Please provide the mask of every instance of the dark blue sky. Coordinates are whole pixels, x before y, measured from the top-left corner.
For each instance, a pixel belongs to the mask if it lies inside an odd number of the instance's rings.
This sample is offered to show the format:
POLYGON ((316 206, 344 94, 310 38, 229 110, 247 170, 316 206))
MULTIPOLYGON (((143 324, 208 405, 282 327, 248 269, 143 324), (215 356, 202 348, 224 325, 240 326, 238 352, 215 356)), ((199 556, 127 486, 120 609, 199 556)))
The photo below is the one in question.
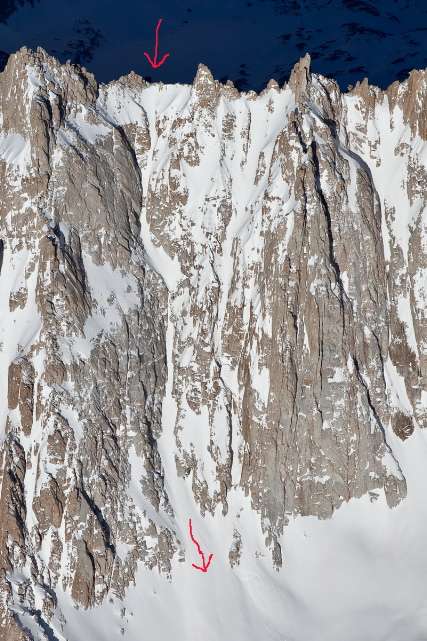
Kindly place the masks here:
POLYGON ((261 90, 272 76, 281 83, 286 80, 294 63, 307 51, 312 55, 312 70, 335 78, 343 89, 367 75, 371 83, 385 87, 395 80, 405 78, 410 68, 427 68, 427 0, 164 0, 120 0, 0 0, 0 49, 5 56, 24 45, 34 48, 40 45, 63 61, 69 59, 82 64, 94 73, 99 81, 105 82, 125 74, 132 69, 144 77, 165 82, 192 82, 199 62, 207 64, 218 79, 232 79, 239 88, 261 90), (144 51, 153 52, 155 26, 160 16, 164 19, 160 31, 160 55, 170 51, 170 57, 160 69, 153 70, 144 57, 144 51))

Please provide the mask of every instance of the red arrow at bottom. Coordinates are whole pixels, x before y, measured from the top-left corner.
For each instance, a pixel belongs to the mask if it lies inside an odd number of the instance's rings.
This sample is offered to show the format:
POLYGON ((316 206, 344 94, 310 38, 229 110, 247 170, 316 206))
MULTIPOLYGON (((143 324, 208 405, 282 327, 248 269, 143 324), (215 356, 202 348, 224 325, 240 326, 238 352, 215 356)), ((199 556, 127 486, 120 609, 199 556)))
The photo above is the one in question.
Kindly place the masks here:
POLYGON ((192 524, 191 517, 189 520, 189 531, 190 537, 192 541, 195 545, 198 553, 202 560, 202 566, 199 566, 193 563, 192 562, 192 566, 196 569, 202 572, 207 573, 209 567, 213 557, 213 554, 210 554, 207 562, 206 562, 204 553, 202 551, 198 542, 193 535, 192 524))

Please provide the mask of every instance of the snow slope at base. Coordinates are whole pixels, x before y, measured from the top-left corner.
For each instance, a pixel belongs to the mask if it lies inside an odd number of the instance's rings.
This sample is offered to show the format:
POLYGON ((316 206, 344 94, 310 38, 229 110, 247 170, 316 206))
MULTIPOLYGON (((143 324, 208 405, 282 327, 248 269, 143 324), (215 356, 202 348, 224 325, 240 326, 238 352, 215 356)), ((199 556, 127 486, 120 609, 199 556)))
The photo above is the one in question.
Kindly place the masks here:
MULTIPOLYGON (((129 588, 125 601, 106 602, 102 607, 87 611, 76 610, 67 595, 59 594, 59 602, 67 620, 60 640, 80 641, 80 630, 85 629, 85 638, 91 641, 168 641, 191 641, 200 637, 205 641, 397 641, 424 641, 427 637, 427 602, 425 588, 427 572, 427 501, 424 494, 427 481, 427 435, 419 430, 404 444, 391 436, 393 449, 397 454, 408 483, 408 498, 390 511, 382 493, 372 503, 368 495, 350 502, 337 511, 331 520, 320 521, 313 517, 292 518, 282 540, 283 568, 278 572, 272 569, 270 553, 266 550, 256 514, 250 510, 249 499, 234 491, 228 515, 200 518, 194 505, 190 487, 185 487, 187 499, 176 516, 176 523, 185 535, 186 561, 182 563, 175 561, 171 580, 141 566, 136 577, 136 587, 129 588), (188 536, 187 521, 192 516, 194 531, 204 551, 215 555, 208 573, 204 574, 192 568, 191 563, 200 561, 188 536), (228 557, 234 526, 244 531, 245 537, 240 565, 230 568, 228 557)), ((180 478, 181 490, 187 482, 180 478)))

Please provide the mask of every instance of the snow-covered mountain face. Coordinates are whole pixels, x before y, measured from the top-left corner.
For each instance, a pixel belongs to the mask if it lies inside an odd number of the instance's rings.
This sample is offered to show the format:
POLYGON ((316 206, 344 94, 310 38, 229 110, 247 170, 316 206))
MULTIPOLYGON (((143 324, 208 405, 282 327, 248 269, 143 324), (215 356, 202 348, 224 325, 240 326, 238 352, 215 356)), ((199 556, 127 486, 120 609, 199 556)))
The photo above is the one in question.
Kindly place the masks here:
POLYGON ((308 56, 299 61, 285 87, 272 81, 260 95, 218 83, 202 64, 192 85, 148 85, 135 73, 100 87, 87 71, 59 63, 42 51, 19 50, 0 77, 0 236, 1 366, 0 639, 15 641, 195 640, 271 641, 418 641, 427 635, 426 567, 427 397, 427 248, 426 239, 427 147, 427 71, 415 71, 383 93, 365 82, 343 95, 334 81, 310 73, 308 56), (212 559, 206 572, 192 536, 212 559))

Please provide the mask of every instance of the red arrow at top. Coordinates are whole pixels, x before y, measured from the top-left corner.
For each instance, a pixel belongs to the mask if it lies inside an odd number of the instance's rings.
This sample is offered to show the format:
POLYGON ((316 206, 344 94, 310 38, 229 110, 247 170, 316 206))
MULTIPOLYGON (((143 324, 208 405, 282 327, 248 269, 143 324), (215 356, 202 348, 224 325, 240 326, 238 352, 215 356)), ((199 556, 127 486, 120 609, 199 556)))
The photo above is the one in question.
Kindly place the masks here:
POLYGON ((189 520, 189 529, 190 537, 192 541, 195 545, 198 553, 202 560, 202 566, 199 566, 193 563, 192 562, 192 566, 196 569, 202 572, 207 573, 209 567, 213 557, 213 554, 210 554, 207 562, 206 562, 204 553, 202 551, 198 542, 193 535, 192 524, 191 517, 189 520))
POLYGON ((144 54, 152 67, 156 69, 160 67, 170 55, 170 53, 164 54, 160 61, 157 61, 158 51, 158 34, 160 26, 162 22, 162 17, 158 21, 156 28, 155 41, 155 45, 154 60, 151 59, 150 55, 145 51, 144 54))

